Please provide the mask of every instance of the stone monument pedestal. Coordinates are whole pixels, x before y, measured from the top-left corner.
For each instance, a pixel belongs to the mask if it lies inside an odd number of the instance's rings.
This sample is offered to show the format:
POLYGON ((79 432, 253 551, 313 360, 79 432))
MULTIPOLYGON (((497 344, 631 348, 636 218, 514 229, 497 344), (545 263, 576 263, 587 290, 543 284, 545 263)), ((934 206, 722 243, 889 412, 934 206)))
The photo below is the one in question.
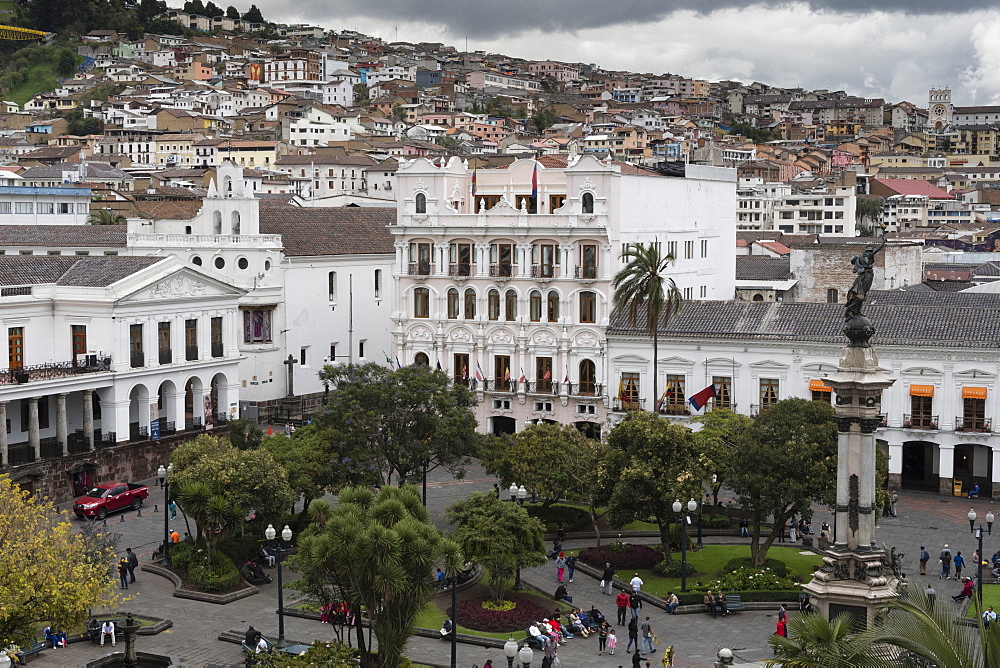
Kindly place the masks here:
POLYGON ((875 519, 878 509, 875 502, 876 452, 875 432, 881 423, 881 394, 895 381, 886 377, 881 370, 874 349, 866 342, 875 330, 866 317, 857 314, 847 324, 845 332, 852 342, 846 348, 835 373, 823 381, 836 392, 835 420, 838 428, 838 461, 836 513, 833 542, 825 552, 822 567, 803 588, 823 616, 829 619, 845 612, 853 615, 859 628, 870 628, 878 607, 897 598, 897 581, 894 569, 896 557, 877 547, 875 541, 875 519))

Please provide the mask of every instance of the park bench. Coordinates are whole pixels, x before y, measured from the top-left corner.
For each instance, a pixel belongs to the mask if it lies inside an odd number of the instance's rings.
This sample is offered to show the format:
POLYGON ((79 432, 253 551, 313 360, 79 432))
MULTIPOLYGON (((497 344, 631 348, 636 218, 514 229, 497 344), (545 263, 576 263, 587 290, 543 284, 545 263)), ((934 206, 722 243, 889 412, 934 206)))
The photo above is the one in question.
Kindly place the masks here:
POLYGON ((542 641, 540 640, 540 636, 536 637, 531 635, 529 630, 526 627, 525 632, 526 639, 523 643, 535 649, 541 650, 542 646, 542 641))
POLYGON ((44 650, 51 646, 45 642, 36 640, 28 648, 19 650, 16 654, 19 665, 24 665, 39 655, 44 650))
POLYGON ((725 594, 727 610, 729 613, 735 612, 741 612, 746 610, 739 594, 725 594))
MULTIPOLYGON (((252 647, 247 645, 244 638, 244 640, 241 640, 241 648, 245 654, 256 654, 256 645, 252 647)), ((263 636, 260 637, 264 640, 267 647, 267 653, 273 653, 274 649, 274 642, 263 636)))

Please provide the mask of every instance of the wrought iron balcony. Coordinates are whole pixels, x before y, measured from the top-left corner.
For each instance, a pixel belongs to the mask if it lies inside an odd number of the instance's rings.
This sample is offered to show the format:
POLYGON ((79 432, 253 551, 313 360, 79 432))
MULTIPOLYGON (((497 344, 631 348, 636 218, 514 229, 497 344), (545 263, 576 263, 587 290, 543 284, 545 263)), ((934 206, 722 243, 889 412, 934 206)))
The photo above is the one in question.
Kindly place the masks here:
POLYGON ((559 383, 544 379, 542 380, 527 382, 527 393, 530 394, 555 395, 559 395, 559 383))
POLYGON ((509 394, 513 394, 517 392, 518 386, 518 381, 513 379, 506 380, 500 379, 486 379, 484 382, 484 390, 487 392, 509 394))
POLYGON ((991 418, 979 418, 973 417, 957 416, 955 419, 955 431, 969 432, 988 433, 992 432, 991 423, 991 418))
POLYGON ((906 429, 931 430, 935 430, 939 429, 939 421, 938 416, 934 415, 920 414, 904 414, 902 427, 906 429))
MULTIPOLYGON (((158 356, 159 364, 163 365, 172 363, 172 349, 160 349, 158 352, 158 356)), ((137 366, 134 363, 133 366, 137 366)))
POLYGON ((448 275, 452 277, 468 277, 473 275, 473 267, 475 266, 470 263, 451 263, 449 266, 448 275))
POLYGON ((537 264, 533 264, 531 267, 531 277, 538 279, 550 279, 555 277, 556 271, 555 265, 537 264))
POLYGON ((490 276, 496 278, 508 278, 516 275, 516 268, 513 264, 499 263, 499 264, 490 264, 490 276))
POLYGON ((0 371, 0 385, 22 384, 37 380, 43 380, 64 377, 78 374, 110 371, 111 357, 98 357, 94 355, 87 355, 75 360, 60 362, 53 362, 36 365, 25 366, 0 371))
POLYGON ((224 356, 224 345, 220 342, 213 342, 211 345, 211 356, 214 358, 220 358, 224 356))
POLYGON ((583 382, 575 383, 570 383, 569 388, 569 394, 572 396, 584 396, 588 397, 599 396, 603 396, 603 384, 587 381, 583 382))
POLYGON ((644 398, 625 399, 615 398, 612 403, 612 410, 616 412, 620 412, 639 411, 644 409, 644 398))
POLYGON ((145 366, 145 360, 144 353, 140 352, 131 352, 130 355, 130 364, 131 368, 141 368, 145 366))
POLYGON ((199 358, 199 349, 197 345, 192 346, 185 346, 185 357, 186 361, 197 361, 199 358))
POLYGON ((433 273, 434 265, 428 262, 410 262, 408 266, 408 274, 412 276, 428 276, 433 273))
POLYGON ((583 265, 575 267, 575 278, 589 280, 597 278, 598 270, 596 265, 583 265))
POLYGON ((658 412, 663 415, 686 416, 691 414, 687 404, 679 404, 673 403, 669 404, 665 404, 661 405, 658 412))

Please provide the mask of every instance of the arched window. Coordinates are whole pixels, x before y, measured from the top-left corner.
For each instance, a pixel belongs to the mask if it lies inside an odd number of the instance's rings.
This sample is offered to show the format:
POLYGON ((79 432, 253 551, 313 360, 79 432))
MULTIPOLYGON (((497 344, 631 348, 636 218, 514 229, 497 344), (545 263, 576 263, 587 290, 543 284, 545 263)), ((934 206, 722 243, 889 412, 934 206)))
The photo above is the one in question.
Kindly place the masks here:
POLYGON ((596 392, 596 367, 593 361, 587 359, 580 361, 579 368, 579 395, 594 395, 596 392))
POLYGON ((422 352, 418 352, 414 358, 414 364, 420 366, 429 366, 429 358, 427 354, 422 352))
POLYGON ((580 316, 580 323, 596 323, 597 302, 596 293, 592 291, 582 291, 579 296, 580 316))
POLYGON ((508 290, 505 294, 505 319, 508 321, 514 321, 517 317, 517 293, 513 290, 508 290))
POLYGON ((419 318, 429 318, 429 289, 424 287, 419 287, 414 290, 414 317, 419 318))
POLYGON ((239 212, 234 211, 232 214, 232 235, 240 235, 241 223, 240 216, 239 212))
POLYGON ((215 211, 213 215, 213 234, 218 235, 222 235, 222 213, 219 211, 215 211))
POLYGON ((585 192, 582 196, 582 212, 586 214, 590 214, 594 213, 594 197, 593 193, 589 192, 585 192))
POLYGON ((557 322, 559 319, 559 296, 557 292, 553 290, 548 293, 547 298, 547 322, 557 322))
POLYGON ((448 290, 447 297, 447 317, 450 319, 457 319, 459 316, 459 293, 457 289, 453 288, 448 290))
POLYGON ((423 193, 418 193, 415 198, 415 212, 419 214, 426 214, 426 195, 423 193))
POLYGON ((542 300, 541 293, 537 290, 533 290, 529 296, 529 308, 530 320, 533 322, 537 322, 541 321, 542 315, 542 300))
POLYGON ((500 314, 500 297, 499 292, 495 289, 491 289, 488 294, 488 316, 489 320, 499 320, 500 314))
POLYGON ((475 319, 476 315, 476 295, 475 290, 471 288, 466 288, 464 295, 464 309, 465 319, 475 319))

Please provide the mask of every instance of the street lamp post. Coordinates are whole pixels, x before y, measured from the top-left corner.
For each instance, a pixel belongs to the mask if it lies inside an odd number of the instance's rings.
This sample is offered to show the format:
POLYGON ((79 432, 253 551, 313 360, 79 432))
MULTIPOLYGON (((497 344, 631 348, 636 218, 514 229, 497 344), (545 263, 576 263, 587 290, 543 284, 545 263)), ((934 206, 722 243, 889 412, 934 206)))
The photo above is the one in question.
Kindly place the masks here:
POLYGON ((160 479, 162 487, 164 491, 164 533, 162 563, 164 567, 170 567, 169 554, 169 547, 170 543, 169 536, 169 482, 168 478, 173 469, 173 464, 169 463, 167 467, 160 465, 157 470, 157 474, 160 479))
POLYGON ((450 668, 457 668, 457 596, 458 574, 456 571, 451 578, 451 617, 452 621, 451 638, 451 645, 450 668))
POLYGON ((516 641, 511 637, 504 645, 503 649, 507 662, 508 668, 513 668, 513 662, 518 652, 518 646, 516 641))
MULTIPOLYGON (((277 548, 276 560, 277 566, 278 609, 279 623, 279 637, 276 645, 280 648, 286 645, 285 637, 283 613, 283 592, 282 569, 282 561, 287 551, 281 544, 277 548)), ((286 524, 280 534, 283 542, 286 544, 291 541, 292 536, 292 532, 289 526, 286 524)), ((265 530, 265 536, 268 541, 273 541, 276 536, 276 531, 271 523, 265 530)))
POLYGON ((517 496, 518 502, 522 507, 528 494, 526 489, 523 484, 518 487, 517 496))
POLYGON ((533 650, 526 644, 521 647, 518 653, 518 657, 522 664, 523 668, 530 668, 531 663, 533 659, 533 650))
POLYGON ((516 481, 508 488, 508 492, 510 496, 510 499, 512 503, 517 501, 518 487, 516 481))
MULTIPOLYGON (((681 515, 684 507, 679 500, 675 500, 672 506, 673 512, 679 516, 678 522, 682 525, 682 540, 681 544, 682 556, 681 583, 681 591, 686 593, 686 569, 687 565, 686 561, 687 543, 687 527, 690 522, 690 518, 687 514, 681 515)), ((698 507, 697 502, 692 498, 686 505, 687 510, 692 514, 698 507)))
MULTIPOLYGON (((982 607, 982 598, 983 594, 982 589, 983 567, 983 528, 981 524, 976 528, 975 524, 978 514, 971 508, 967 516, 970 523, 970 530, 978 541, 977 586, 977 591, 980 608, 982 607)), ((992 525, 995 518, 991 511, 986 514, 987 529, 987 533, 991 535, 992 529, 992 525)))

